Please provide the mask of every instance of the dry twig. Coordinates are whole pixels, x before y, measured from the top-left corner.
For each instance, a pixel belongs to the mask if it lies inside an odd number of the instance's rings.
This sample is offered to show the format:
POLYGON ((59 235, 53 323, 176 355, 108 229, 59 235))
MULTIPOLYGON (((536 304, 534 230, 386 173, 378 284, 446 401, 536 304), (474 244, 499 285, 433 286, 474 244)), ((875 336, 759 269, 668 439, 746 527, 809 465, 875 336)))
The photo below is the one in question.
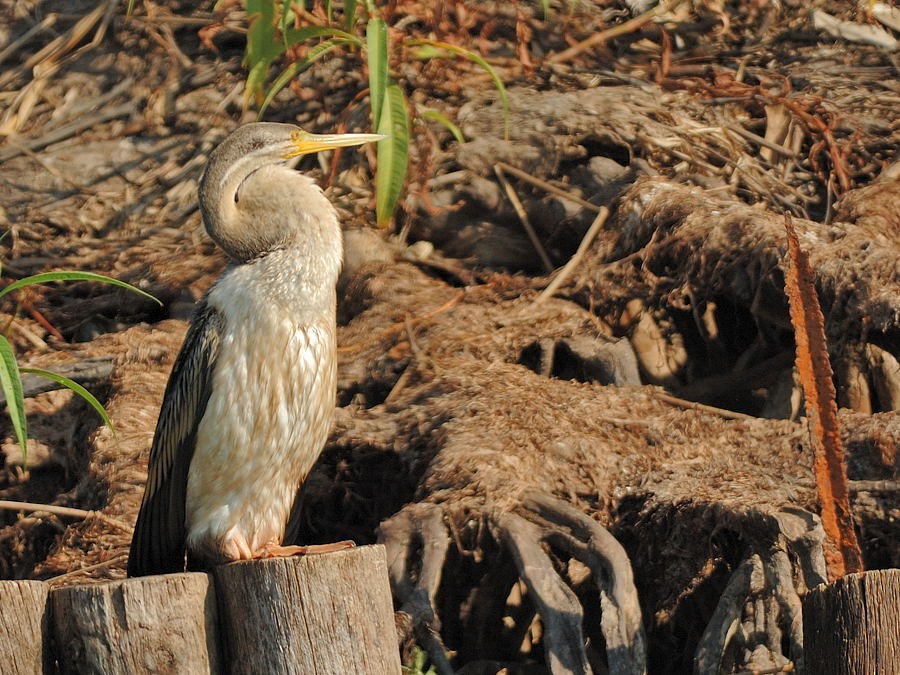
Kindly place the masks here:
POLYGON ((498 164, 493 167, 497 176, 516 212, 535 250, 540 258, 546 272, 549 273, 553 271, 554 267, 551 261, 531 224, 524 206, 518 196, 513 187, 506 178, 502 168, 498 164))
POLYGON ((651 9, 631 19, 604 31, 599 32, 569 48, 548 58, 548 63, 559 63, 567 61, 581 53, 587 50, 600 45, 611 39, 634 32, 664 14, 676 8, 683 0, 671 0, 667 2, 661 2, 651 9))
POLYGON ((124 532, 131 533, 134 529, 129 525, 106 515, 101 512, 54 505, 43 504, 5 500, 0 500, 0 510, 43 512, 61 517, 83 519, 95 517, 124 532))
POLYGON ((580 243, 578 248, 575 253, 546 288, 541 292, 535 300, 536 304, 542 303, 554 295, 563 283, 572 273, 579 264, 598 233, 605 223, 610 211, 603 206, 580 243))

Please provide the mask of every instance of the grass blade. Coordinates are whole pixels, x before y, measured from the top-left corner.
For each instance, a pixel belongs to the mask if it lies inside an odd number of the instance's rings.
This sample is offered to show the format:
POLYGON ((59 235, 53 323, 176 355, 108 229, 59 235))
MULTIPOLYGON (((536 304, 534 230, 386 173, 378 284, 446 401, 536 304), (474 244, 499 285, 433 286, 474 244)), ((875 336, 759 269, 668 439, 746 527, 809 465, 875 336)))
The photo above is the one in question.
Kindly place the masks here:
POLYGON ((326 26, 304 26, 299 28, 294 28, 288 29, 285 35, 287 44, 292 46, 304 41, 315 38, 323 37, 328 38, 338 38, 362 47, 362 42, 359 38, 348 32, 337 28, 326 26))
POLYGON ((388 58, 387 27, 382 19, 374 17, 369 20, 366 28, 367 48, 367 60, 369 72, 369 79, 370 99, 372 118, 372 128, 378 130, 380 126, 386 92, 388 85, 388 58))
POLYGON ((14 291, 30 285, 44 283, 60 281, 94 281, 113 285, 136 293, 162 306, 162 302, 150 294, 126 282, 96 273, 79 271, 56 271, 32 275, 12 282, 0 291, 0 298, 14 291))
POLYGON ((478 54, 465 49, 453 44, 429 39, 415 39, 404 42, 409 47, 428 47, 432 49, 420 49, 417 53, 418 57, 424 59, 438 58, 444 56, 439 50, 471 60, 482 68, 490 77, 499 95, 504 115, 504 138, 508 141, 510 130, 510 110, 508 96, 504 85, 498 74, 488 62, 478 54))
POLYGON ((459 127, 443 114, 437 111, 427 110, 421 113, 422 117, 433 120, 439 123, 449 130, 457 142, 461 144, 465 142, 463 134, 459 127))
POLYGON ((19 372, 37 375, 54 381, 69 389, 86 401, 98 414, 106 426, 108 426, 113 436, 117 436, 111 421, 103 405, 84 387, 73 380, 64 376, 46 370, 35 368, 21 368, 19 372))
POLYGON ((260 119, 276 95, 300 72, 307 68, 314 62, 339 46, 359 43, 354 37, 352 41, 340 38, 336 38, 321 43, 313 47, 309 52, 306 57, 293 63, 280 74, 269 88, 256 116, 260 119))
POLYGON ((244 105, 246 109, 251 99, 258 105, 262 98, 265 83, 270 65, 285 49, 284 43, 276 38, 274 20, 274 4, 272 0, 246 0, 246 9, 249 25, 247 33, 247 42, 244 61, 249 70, 245 87, 244 105))
POLYGON ((280 21, 280 27, 285 44, 284 45, 286 49, 289 45, 287 42, 287 34, 291 24, 295 17, 291 7, 292 5, 292 0, 282 0, 281 16, 280 21))
POLYGON ((27 422, 24 407, 24 399, 20 373, 13 348, 5 335, 0 334, 0 380, 6 399, 8 413, 18 442, 22 450, 23 466, 27 467, 27 422))
POLYGON ((408 152, 409 140, 409 122, 405 97, 401 88, 395 82, 390 82, 386 88, 382 114, 377 132, 390 136, 377 144, 376 196, 376 217, 379 225, 386 226, 390 221, 394 213, 405 183, 409 160, 408 152))
POLYGON ((346 30, 350 31, 353 27, 356 20, 357 7, 358 3, 354 0, 345 0, 343 9, 344 13, 344 25, 346 30))

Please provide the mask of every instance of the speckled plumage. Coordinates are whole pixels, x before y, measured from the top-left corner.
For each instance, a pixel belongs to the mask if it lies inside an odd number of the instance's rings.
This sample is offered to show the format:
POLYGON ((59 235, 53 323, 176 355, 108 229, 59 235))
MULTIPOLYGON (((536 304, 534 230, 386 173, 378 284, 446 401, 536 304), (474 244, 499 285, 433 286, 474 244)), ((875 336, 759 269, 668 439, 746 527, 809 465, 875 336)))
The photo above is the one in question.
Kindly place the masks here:
POLYGON ((182 571, 187 557, 192 568, 260 556, 268 547, 280 545, 296 493, 324 446, 331 422, 336 388, 335 325, 335 288, 342 258, 341 233, 335 211, 313 180, 285 166, 289 157, 340 145, 352 145, 379 139, 373 135, 313 136, 287 124, 252 124, 239 129, 214 151, 200 184, 200 205, 208 233, 234 260, 201 302, 174 366, 164 398, 150 455, 148 482, 132 542, 128 568, 129 576, 182 571))
MULTIPOLYGON (((198 430, 196 448, 188 476, 186 520, 188 551, 212 562, 248 558, 268 542, 280 542, 298 485, 305 479, 326 440, 331 422, 336 388, 334 302, 322 316, 308 317, 290 308, 303 304, 302 296, 273 299, 259 279, 262 270, 234 268, 210 292, 207 303, 216 308, 227 307, 228 325, 222 335, 223 346, 213 375, 212 392, 198 430), (241 278, 243 272, 253 272, 254 283, 247 283, 241 278)), ((280 251, 254 263, 253 267, 289 266, 289 252, 280 251)))

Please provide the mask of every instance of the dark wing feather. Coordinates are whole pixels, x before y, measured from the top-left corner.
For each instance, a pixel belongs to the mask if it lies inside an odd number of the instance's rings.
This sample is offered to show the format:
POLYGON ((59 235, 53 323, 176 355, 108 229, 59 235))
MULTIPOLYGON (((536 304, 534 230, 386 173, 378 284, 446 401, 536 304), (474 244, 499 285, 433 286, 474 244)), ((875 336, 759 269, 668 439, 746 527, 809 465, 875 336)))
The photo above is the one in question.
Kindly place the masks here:
POLYGON ((128 563, 128 576, 183 572, 185 565, 185 507, 188 471, 195 447, 197 431, 211 393, 212 374, 217 358, 225 323, 224 316, 204 301, 198 308, 173 368, 165 393, 150 454, 147 485, 133 535, 128 563))

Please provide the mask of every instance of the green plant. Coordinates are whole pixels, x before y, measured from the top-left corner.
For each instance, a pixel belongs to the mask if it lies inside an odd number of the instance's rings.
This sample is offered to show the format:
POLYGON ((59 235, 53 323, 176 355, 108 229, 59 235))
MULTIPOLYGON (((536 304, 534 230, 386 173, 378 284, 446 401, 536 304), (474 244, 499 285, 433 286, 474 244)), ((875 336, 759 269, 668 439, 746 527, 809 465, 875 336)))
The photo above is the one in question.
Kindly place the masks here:
POLYGON ((402 672, 406 675, 438 675, 434 665, 430 664, 428 659, 427 652, 416 644, 412 649, 412 662, 402 666, 402 672))
MULTIPOLYGON (((431 39, 408 39, 392 42, 389 28, 374 1, 368 0, 364 5, 345 1, 343 5, 343 19, 339 26, 335 20, 333 3, 326 3, 327 25, 296 26, 298 21, 292 0, 245 0, 249 23, 245 59, 248 72, 244 105, 258 105, 260 119, 274 98, 294 77, 330 52, 343 48, 357 52, 367 65, 372 129, 387 136, 376 146, 376 217, 379 225, 386 226, 392 218, 402 193, 409 167, 410 107, 401 84, 390 75, 390 60, 409 53, 414 59, 463 58, 473 61, 490 76, 499 94, 504 110, 508 131, 508 100, 503 83, 489 63, 479 55, 456 45, 431 39), (319 40, 304 56, 293 61, 266 87, 269 71, 275 60, 289 53, 290 48, 312 40, 319 40), (353 34, 358 31, 366 18, 362 35, 353 34)), ((423 111, 422 116, 445 125, 458 141, 463 139, 460 129, 444 116, 432 111, 423 111)))
MULTIPOLYGON (((6 405, 16 438, 22 450, 23 456, 23 466, 27 466, 27 422, 24 405, 24 397, 21 379, 21 373, 34 374, 54 381, 71 390, 86 401, 98 414, 106 425, 113 429, 110 419, 104 408, 96 398, 81 385, 68 378, 52 372, 36 368, 20 368, 16 359, 15 353, 7 335, 0 332, 0 383, 6 398, 6 405)), ((9 294, 31 285, 60 281, 95 281, 110 284, 130 290, 161 304, 158 300, 151 295, 125 282, 91 272, 71 271, 57 271, 33 275, 13 282, 0 291, 0 299, 9 294)))

